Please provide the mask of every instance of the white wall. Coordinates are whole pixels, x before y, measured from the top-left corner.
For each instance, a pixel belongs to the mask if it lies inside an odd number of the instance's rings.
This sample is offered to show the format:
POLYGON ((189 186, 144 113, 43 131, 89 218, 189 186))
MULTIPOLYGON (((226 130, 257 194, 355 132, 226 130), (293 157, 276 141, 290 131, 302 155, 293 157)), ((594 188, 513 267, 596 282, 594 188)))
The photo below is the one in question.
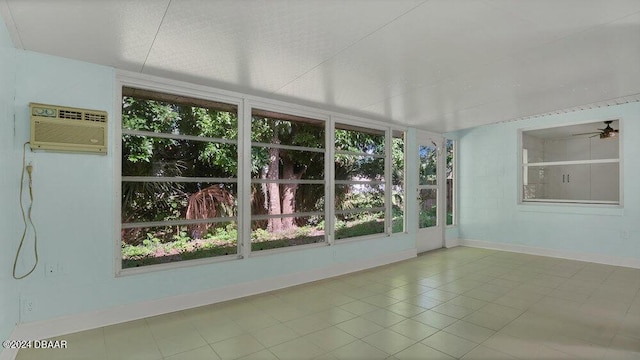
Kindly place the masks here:
MULTIPOLYGON (((107 156, 48 152, 27 152, 27 158, 34 166, 34 202, 33 219, 38 229, 40 262, 35 272, 20 282, 7 278, 9 258, 15 253, 20 229, 12 227, 2 235, 9 251, 1 252, 3 268, 0 277, 2 284, 1 299, 3 318, 0 333, 5 339, 15 323, 28 324, 85 313, 89 314, 126 305, 191 294, 199 294, 237 284, 248 283, 317 270, 331 273, 330 269, 357 262, 363 263, 383 257, 415 252, 415 232, 359 242, 348 242, 331 247, 301 249, 275 254, 257 256, 246 259, 119 277, 114 276, 114 244, 116 233, 115 207, 120 206, 120 200, 114 197, 116 187, 121 185, 114 176, 115 150, 111 148, 107 156), (65 275, 45 276, 43 265, 58 263, 64 267, 65 275), (19 314, 19 296, 34 302, 33 312, 19 314)), ((9 166, 3 167, 1 195, 11 200, 0 204, 0 218, 11 224, 19 224, 17 195, 20 171, 21 146, 29 137, 28 102, 36 102, 109 111, 110 118, 110 145, 114 144, 113 134, 116 125, 113 112, 121 100, 115 98, 115 70, 111 68, 13 49, 8 52, 15 56, 15 91, 11 90, 0 98, 4 113, 15 113, 16 127, 14 136, 12 118, 4 116, 0 131, 3 160, 9 166)), ((22 261, 21 269, 27 268, 31 260, 28 250, 22 261)), ((14 71, 1 68, 0 77, 13 76, 14 71)), ((408 214, 415 213, 415 204, 409 204, 408 214)), ((414 220, 409 219, 408 230, 415 227, 414 220)), ((415 181, 407 180, 407 186, 415 186, 415 181)), ((412 140, 416 136, 410 131, 407 138, 412 140)))
POLYGON ((623 263, 633 265, 640 264, 640 188, 638 180, 640 176, 640 126, 640 102, 621 105, 485 126, 458 132, 460 154, 459 159, 460 239, 477 240, 499 247, 541 249, 564 256, 583 255, 588 259, 623 263), (624 205, 623 209, 589 207, 570 205, 518 205, 518 152, 517 129, 613 118, 622 118, 623 166, 623 181, 624 205))
MULTIPOLYGON (((13 102, 15 90, 15 60, 16 52, 10 40, 5 24, 0 19, 0 205, 0 244, 2 248, 0 255, 0 340, 7 339, 18 319, 18 314, 16 310, 18 301, 13 280, 11 275, 13 259, 19 236, 17 224, 21 221, 17 210, 18 204, 18 188, 20 167, 18 163, 18 153, 14 145, 13 132, 13 115, 14 111, 13 102)), ((0 352, 4 351, 0 347, 0 352)))

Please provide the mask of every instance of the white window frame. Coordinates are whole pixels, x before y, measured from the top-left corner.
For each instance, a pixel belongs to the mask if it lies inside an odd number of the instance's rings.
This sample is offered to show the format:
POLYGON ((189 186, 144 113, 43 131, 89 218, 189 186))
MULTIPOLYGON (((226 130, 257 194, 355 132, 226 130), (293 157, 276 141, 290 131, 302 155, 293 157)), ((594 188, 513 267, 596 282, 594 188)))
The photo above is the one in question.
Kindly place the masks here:
POLYGON ((617 118, 597 119, 569 122, 557 125, 531 127, 518 129, 518 169, 517 173, 518 183, 518 204, 526 206, 544 205, 555 206, 570 206, 600 208, 623 208, 623 177, 623 154, 624 122, 622 118, 618 117, 617 118), (528 172, 528 168, 532 166, 545 166, 591 164, 598 164, 601 163, 619 163, 619 201, 572 200, 558 199, 524 199, 524 186, 526 182, 525 176, 528 172), (607 120, 617 120, 619 133, 618 138, 618 159, 612 159, 571 160, 563 161, 527 163, 527 149, 523 149, 523 133, 530 131, 571 126, 576 125, 594 123, 602 123, 607 120))
POLYGON ((332 141, 334 149, 331 161, 333 190, 331 194, 332 199, 335 199, 335 185, 381 184, 384 184, 384 206, 364 209, 337 210, 334 202, 332 210, 331 219, 332 242, 341 244, 356 241, 385 237, 390 237, 392 234, 392 219, 391 215, 392 207, 391 199, 392 195, 391 173, 392 169, 392 128, 388 126, 378 126, 358 121, 350 120, 342 118, 334 118, 332 124, 333 134, 335 134, 336 126, 343 125, 356 127, 384 132, 385 140, 385 150, 384 154, 370 154, 357 152, 343 151, 335 149, 335 135, 332 141), (335 155, 337 154, 370 157, 384 159, 384 181, 374 180, 369 181, 347 180, 335 180, 335 155), (383 210, 385 214, 384 223, 384 229, 382 233, 378 233, 352 237, 335 240, 335 215, 342 214, 372 212, 379 212, 383 210))
POLYGON ((457 139, 449 138, 444 137, 444 141, 445 155, 444 159, 445 165, 445 177, 446 175, 446 144, 448 140, 452 141, 453 145, 453 171, 451 195, 452 207, 452 224, 446 224, 447 219, 446 206, 446 200, 449 194, 447 193, 448 189, 446 182, 446 176, 444 186, 445 192, 445 228, 453 228, 457 227, 458 223, 457 217, 458 213, 457 198, 458 196, 457 191, 457 185, 458 163, 457 159, 458 153, 458 145, 459 143, 457 139))
POLYGON ((122 262, 120 229, 122 229, 121 218, 121 203, 114 207, 114 271, 116 277, 230 261, 243 261, 252 257, 312 248, 320 246, 331 246, 372 239, 384 238, 407 233, 407 194, 406 187, 407 157, 406 140, 407 128, 399 125, 392 125, 379 121, 340 114, 336 112, 300 105, 173 80, 131 72, 117 70, 114 93, 115 102, 113 112, 115 121, 110 145, 116 150, 111 153, 114 158, 114 191, 116 199, 121 199, 122 169, 121 159, 122 135, 122 87, 129 87, 229 104, 237 106, 238 128, 238 165, 237 188, 238 255, 212 257, 123 269, 122 262), (251 175, 251 112, 252 108, 305 117, 325 121, 325 212, 325 243, 311 244, 251 252, 251 210, 250 205, 251 175), (385 131, 385 180, 385 233, 375 234, 343 239, 336 245, 334 237, 335 196, 335 122, 342 124, 385 131), (391 201, 391 176, 392 156, 391 137, 394 131, 403 131, 405 141, 404 162, 405 182, 403 189, 405 198, 404 207, 404 232, 392 234, 391 201))
POLYGON ((316 148, 291 145, 278 145, 251 141, 252 118, 253 110, 258 110, 267 111, 317 120, 324 123, 326 135, 328 125, 330 118, 328 115, 312 111, 282 107, 259 101, 247 101, 247 111, 244 120, 245 126, 248 130, 248 135, 249 150, 244 152, 244 159, 248 166, 247 178, 250 186, 245 190, 249 195, 251 192, 251 185, 260 183, 297 184, 324 185, 325 191, 325 210, 314 212, 298 212, 291 214, 269 215, 251 215, 251 209, 250 198, 245 220, 247 225, 246 230, 243 234, 249 234, 245 237, 247 250, 246 257, 259 256, 272 253, 324 246, 329 244, 328 237, 326 229, 323 242, 277 248, 255 251, 251 251, 251 222, 271 218, 302 217, 322 215, 325 219, 325 227, 326 228, 327 204, 326 200, 327 194, 327 178, 326 167, 328 147, 327 138, 325 135, 325 144, 324 148, 316 148), (325 164, 325 176, 323 180, 307 180, 303 179, 295 180, 289 180, 285 179, 273 180, 251 179, 251 149, 254 147, 275 148, 298 151, 305 151, 323 153, 325 164))

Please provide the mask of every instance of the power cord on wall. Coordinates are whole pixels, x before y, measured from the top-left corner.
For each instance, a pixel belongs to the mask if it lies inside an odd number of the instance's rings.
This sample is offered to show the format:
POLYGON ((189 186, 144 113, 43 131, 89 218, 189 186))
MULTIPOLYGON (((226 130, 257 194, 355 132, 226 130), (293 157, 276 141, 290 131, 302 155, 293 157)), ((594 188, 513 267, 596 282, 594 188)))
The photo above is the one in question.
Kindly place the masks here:
POLYGON ((19 195, 20 199, 20 206, 24 227, 24 229, 14 261, 12 274, 14 279, 18 280, 23 279, 30 275, 35 269, 38 263, 37 238, 37 233, 31 217, 32 206, 34 200, 32 184, 32 176, 33 168, 32 164, 26 165, 26 147, 31 144, 27 142, 23 144, 22 165, 22 170, 21 174, 19 195), (16 273, 17 263, 27 234, 28 226, 28 222, 32 226, 34 233, 34 246, 35 262, 32 268, 25 274, 21 276, 17 276, 16 273), (28 174, 29 180, 29 198, 30 200, 27 214, 25 214, 25 210, 23 204, 23 190, 25 170, 28 174))

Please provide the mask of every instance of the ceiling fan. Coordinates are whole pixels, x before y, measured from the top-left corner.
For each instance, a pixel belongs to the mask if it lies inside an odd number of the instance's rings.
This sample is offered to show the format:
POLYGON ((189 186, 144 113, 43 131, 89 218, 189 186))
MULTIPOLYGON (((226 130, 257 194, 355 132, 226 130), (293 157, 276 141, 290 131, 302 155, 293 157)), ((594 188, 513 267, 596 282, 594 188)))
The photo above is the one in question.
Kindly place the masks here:
POLYGON ((599 135, 600 139, 614 138, 618 137, 619 130, 617 129, 613 129, 611 126, 611 122, 612 124, 613 120, 608 120, 610 121, 604 121, 605 125, 607 126, 603 129, 596 129, 601 131, 597 132, 593 132, 585 133, 573 134, 573 136, 588 135, 594 135, 589 137, 591 138, 599 135))

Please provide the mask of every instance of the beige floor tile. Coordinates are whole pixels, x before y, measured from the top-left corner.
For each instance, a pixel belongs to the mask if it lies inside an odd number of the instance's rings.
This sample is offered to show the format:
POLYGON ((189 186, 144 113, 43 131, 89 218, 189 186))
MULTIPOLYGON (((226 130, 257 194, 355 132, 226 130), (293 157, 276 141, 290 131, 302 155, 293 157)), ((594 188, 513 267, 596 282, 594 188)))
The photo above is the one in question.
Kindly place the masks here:
POLYGON ((246 356, 238 359, 239 360, 279 360, 275 355, 268 350, 263 350, 246 356))
POLYGON ((424 312, 413 317, 411 319, 415 320, 435 328, 442 329, 450 325, 458 320, 458 319, 430 310, 425 312, 424 312))
POLYGON ((499 330, 515 319, 509 316, 503 316, 499 314, 495 314, 479 310, 468 316, 463 319, 466 321, 495 331, 499 330))
POLYGON ((393 312, 389 311, 385 309, 378 309, 360 316, 365 319, 373 322, 384 327, 388 327, 398 323, 406 319, 406 317, 397 314, 393 312))
POLYGON ((588 359, 609 360, 640 359, 640 270, 522 254, 460 247, 452 249, 433 251, 404 262, 224 303, 206 306, 68 335, 56 338, 67 340, 70 347, 63 352, 48 350, 19 351, 17 360, 97 359, 102 360, 219 359, 315 359, 319 360, 362 359, 450 359, 464 355, 463 359, 588 359), (427 345, 439 347, 441 351, 427 345))
POLYGON ((505 295, 493 301, 496 304, 502 305, 521 310, 526 310, 528 309, 540 300, 544 296, 536 294, 532 294, 531 296, 527 297, 520 297, 505 295))
POLYGON ((389 329, 405 336, 414 340, 419 341, 424 339, 440 330, 412 319, 408 319, 389 327, 389 329))
POLYGON ((264 346, 249 334, 245 334, 238 336, 212 344, 211 345, 215 352, 220 356, 222 360, 230 360, 239 358, 263 350, 264 346))
POLYGON ((302 336, 331 326, 331 324, 321 317, 316 315, 309 315, 304 317, 292 320, 283 324, 292 329, 297 333, 302 336))
POLYGON ((467 360, 518 360, 510 355, 479 345, 460 359, 467 360))
POLYGON ((547 347, 538 342, 534 342, 514 337, 504 334, 498 333, 484 342, 482 345, 490 348, 510 355, 520 359, 552 359, 556 360, 571 359, 576 359, 572 356, 567 354, 547 347))
POLYGON ((430 309, 441 304, 445 302, 445 301, 432 298, 424 294, 422 294, 417 296, 406 299, 405 302, 421 307, 426 309, 430 309))
POLYGON ((357 317, 357 315, 350 312, 342 309, 338 307, 333 307, 333 308, 316 313, 315 315, 323 319, 327 322, 332 325, 336 325, 337 324, 357 317))
POLYGON ((339 306, 339 308, 357 315, 361 315, 375 310, 380 308, 378 307, 362 301, 357 300, 352 302, 339 306))
POLYGON ((271 308, 263 311, 267 314, 281 322, 285 322, 309 315, 308 312, 298 309, 293 306, 289 306, 281 303, 279 307, 271 308))
POLYGON ((178 333, 173 336, 169 336, 156 340, 158 347, 163 356, 167 357, 173 355, 205 346, 207 343, 196 330, 193 330, 182 333, 178 333))
POLYGON ((258 330, 251 332, 251 335, 263 345, 268 348, 291 340, 300 336, 292 329, 282 324, 278 324, 264 329, 258 330))
POLYGON ((304 337, 322 349, 326 352, 329 352, 357 340, 357 338, 334 326, 327 328, 310 334, 304 337))
POLYGON ((428 291, 433 290, 433 288, 421 285, 417 283, 412 283, 393 289, 387 292, 386 295, 397 299, 402 300, 422 294, 428 291))
POLYGON ((494 301, 496 299, 502 296, 502 294, 497 293, 484 290, 480 288, 476 288, 476 289, 471 290, 464 293, 465 296, 488 302, 494 301))
POLYGON ((388 358, 389 354, 386 353, 361 340, 357 340, 336 350, 328 354, 340 360, 359 360, 363 359, 372 360, 382 360, 388 358))
POLYGON ((469 297, 462 295, 448 301, 447 303, 456 305, 472 309, 473 310, 477 310, 489 303, 488 302, 469 297))
POLYGON ((204 325, 198 326, 197 330, 202 337, 210 344, 216 343, 221 341, 235 337, 246 333, 246 331, 234 322, 232 321, 219 324, 213 324, 208 326, 204 325))
POLYGON ((400 300, 384 295, 378 294, 380 295, 375 295, 370 297, 362 298, 361 301, 362 301, 380 308, 384 308, 388 306, 396 303, 400 301, 400 300))
POLYGON ((465 307, 456 305, 449 302, 442 304, 431 309, 433 311, 449 316, 453 317, 457 319, 461 319, 470 314, 474 312, 474 310, 470 308, 465 307))
POLYGON ((607 347, 576 339, 566 336, 563 334, 555 334, 553 338, 544 342, 545 346, 555 350, 557 350, 570 355, 578 359, 585 360, 608 360, 605 356, 607 349, 607 347))
POLYGON ((253 314, 249 316, 242 317, 235 319, 236 323, 243 329, 246 331, 253 331, 253 330, 266 328, 281 323, 277 319, 267 314, 253 314))
POLYGON ((340 329, 358 338, 362 338, 383 329, 383 327, 371 321, 359 317, 354 319, 349 320, 336 325, 335 326, 340 329))
POLYGON ((105 339, 107 358, 110 360, 119 360, 125 358, 139 360, 151 360, 162 359, 163 356, 156 341, 150 335, 147 337, 139 337, 133 336, 125 340, 111 337, 105 339))
POLYGON ((618 359, 623 360, 640 359, 640 342, 634 338, 630 338, 618 335, 612 340, 611 345, 605 354, 605 359, 618 359))
POLYGON ((414 305, 404 301, 402 301, 386 307, 386 309, 399 315, 406 317, 411 317, 428 310, 424 308, 416 305, 414 305))
POLYGON ((454 357, 459 358, 463 356, 477 346, 479 344, 443 331, 441 331, 420 342, 421 343, 454 357))
POLYGON ((305 338, 298 338, 276 346, 269 349, 279 360, 303 360, 316 358, 326 352, 321 348, 305 338))
POLYGON ((638 339, 640 342, 640 314, 633 314, 629 313, 621 321, 619 325, 619 330, 618 335, 638 339))
MULTIPOLYGON (((220 360, 220 358, 213 350, 210 346, 206 345, 205 346, 164 358, 166 360, 220 360)), ((124 357, 120 359, 133 359, 130 357, 124 357)))
POLYGON ((394 355, 397 359, 402 360, 421 360, 425 359, 442 360, 452 360, 456 358, 441 352, 435 349, 421 343, 418 343, 394 355))
POLYGON ((431 298, 433 298, 444 302, 452 299, 458 296, 460 294, 452 292, 438 289, 434 289, 426 292, 422 295, 425 295, 431 298))
POLYGON ((362 339, 362 340, 390 355, 394 354, 403 350, 416 343, 417 341, 388 329, 384 329, 362 339))
POLYGON ((443 329, 444 331, 449 333, 477 343, 481 343, 493 335, 496 331, 486 328, 461 320, 443 329))

